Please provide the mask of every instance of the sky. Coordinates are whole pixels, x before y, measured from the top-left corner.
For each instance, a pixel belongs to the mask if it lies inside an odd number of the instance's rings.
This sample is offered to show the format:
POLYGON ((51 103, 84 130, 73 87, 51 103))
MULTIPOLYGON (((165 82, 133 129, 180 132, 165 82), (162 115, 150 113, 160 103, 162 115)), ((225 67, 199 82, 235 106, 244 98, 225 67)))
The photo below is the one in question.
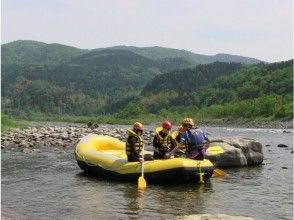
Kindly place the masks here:
POLYGON ((268 62, 272 62, 293 59, 293 4, 291 0, 155 0, 1 0, 1 44, 19 40, 34 40, 49 43, 58 43, 85 49, 101 48, 118 45, 145 47, 150 46, 159 46, 187 50, 198 54, 213 55, 220 53, 226 53, 257 58, 268 62))

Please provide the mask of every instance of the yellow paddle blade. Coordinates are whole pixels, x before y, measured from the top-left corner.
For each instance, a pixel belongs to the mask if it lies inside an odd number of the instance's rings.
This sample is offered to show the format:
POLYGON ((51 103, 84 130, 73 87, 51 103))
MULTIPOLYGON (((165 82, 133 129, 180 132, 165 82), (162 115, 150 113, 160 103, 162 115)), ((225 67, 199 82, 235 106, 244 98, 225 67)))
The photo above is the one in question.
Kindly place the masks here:
POLYGON ((138 180, 138 189, 145 189, 147 186, 147 184, 143 176, 140 176, 138 180))
POLYGON ((211 155, 214 155, 224 153, 224 151, 223 147, 219 146, 212 146, 210 147, 205 151, 211 155))
POLYGON ((222 170, 218 169, 214 169, 213 173, 214 171, 214 176, 217 177, 222 177, 226 175, 226 173, 222 170))

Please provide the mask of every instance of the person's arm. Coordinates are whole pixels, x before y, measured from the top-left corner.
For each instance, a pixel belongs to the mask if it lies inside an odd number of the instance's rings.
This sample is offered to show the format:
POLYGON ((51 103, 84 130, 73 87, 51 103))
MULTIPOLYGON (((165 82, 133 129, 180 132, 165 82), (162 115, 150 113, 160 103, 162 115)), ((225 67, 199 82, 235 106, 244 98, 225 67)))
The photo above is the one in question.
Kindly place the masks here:
POLYGON ((184 144, 186 140, 186 136, 185 133, 181 136, 180 141, 180 143, 173 148, 174 149, 169 152, 169 154, 168 152, 166 156, 168 157, 169 156, 174 155, 174 153, 175 153, 179 150, 183 148, 184 148, 185 145, 184 144))
POLYGON ((204 146, 204 148, 205 152, 208 148, 210 144, 210 140, 209 139, 205 133, 203 133, 205 141, 204 146))
POLYGON ((177 144, 175 139, 171 137, 170 136, 171 144, 171 148, 169 149, 173 150, 176 146, 177 148, 177 144))

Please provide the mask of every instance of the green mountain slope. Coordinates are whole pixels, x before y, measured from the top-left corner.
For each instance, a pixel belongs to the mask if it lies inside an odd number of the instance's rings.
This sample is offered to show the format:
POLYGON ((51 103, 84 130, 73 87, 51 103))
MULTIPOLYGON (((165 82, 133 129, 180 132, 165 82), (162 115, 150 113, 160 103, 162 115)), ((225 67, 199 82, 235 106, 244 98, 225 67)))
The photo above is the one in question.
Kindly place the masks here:
POLYGON ((241 63, 225 63, 215 62, 215 63, 203 65, 199 65, 195 68, 180 70, 173 71, 167 74, 158 75, 151 80, 145 87, 142 93, 144 95, 148 94, 152 94, 166 90, 171 91, 173 90, 179 92, 187 92, 198 88, 214 81, 218 77, 229 74, 236 70, 241 68, 241 63))
MULTIPOLYGON (((145 47, 123 46, 117 46, 106 48, 101 48, 90 50, 81 49, 69 46, 58 44, 47 44, 42 42, 26 40, 21 40, 1 45, 2 55, 2 62, 12 60, 24 63, 48 63, 65 62, 83 54, 95 51, 105 51, 105 49, 116 50, 127 50, 149 59, 158 61, 160 65, 161 62, 166 63, 167 61, 172 65, 175 60, 177 63, 176 67, 182 67, 180 68, 191 67, 200 64, 205 64, 219 61, 220 62, 238 62, 248 64, 252 64, 262 62, 260 60, 252 58, 233 55, 225 54, 217 54, 213 56, 204 55, 193 53, 189 51, 160 47, 145 47)), ((171 68, 167 68, 165 69, 171 70, 171 68)))
POLYGON ((69 61, 73 58, 88 52, 88 50, 84 50, 73 47, 68 46, 59 44, 48 44, 41 42, 25 40, 16 41, 2 45, 1 48, 1 58, 3 63, 6 64, 6 61, 10 61, 9 63, 15 62, 16 63, 32 63, 30 64, 37 63, 56 63, 69 61))
POLYGON ((56 44, 48 44, 32 41, 18 41, 2 45, 1 50, 2 54, 1 73, 2 106, 3 112, 17 116, 37 113, 61 115, 65 114, 76 115, 84 115, 111 114, 115 117, 126 119, 135 117, 155 114, 164 117, 175 115, 197 115, 216 118, 225 117, 270 117, 277 118, 292 117, 293 79, 293 61, 282 62, 271 64, 249 64, 218 62, 206 64, 198 64, 202 62, 212 62, 216 60, 234 61, 255 62, 254 59, 222 54, 211 56, 196 55, 186 51, 156 47, 149 48, 125 47, 116 47, 109 49, 82 50, 77 48, 56 44))
POLYGON ((262 62, 261 60, 256 59, 252 58, 233 55, 225 54, 217 54, 213 56, 204 55, 198 54, 193 53, 189 51, 169 48, 159 47, 143 47, 123 46, 114 46, 116 47, 111 47, 111 49, 120 49, 129 50, 142 56, 152 59, 175 58, 182 58, 195 65, 200 64, 206 64, 216 62, 235 62, 247 64, 252 64, 262 62))
POLYGON ((243 65, 227 66, 223 63, 217 63, 199 66, 194 69, 189 69, 161 75, 156 77, 143 89, 142 96, 137 101, 138 105, 150 112, 157 114, 171 108, 176 112, 180 109, 185 112, 188 109, 193 109, 194 114, 201 113, 207 117, 221 118, 222 117, 277 117, 287 117, 292 118, 293 110, 293 60, 271 64, 243 65))

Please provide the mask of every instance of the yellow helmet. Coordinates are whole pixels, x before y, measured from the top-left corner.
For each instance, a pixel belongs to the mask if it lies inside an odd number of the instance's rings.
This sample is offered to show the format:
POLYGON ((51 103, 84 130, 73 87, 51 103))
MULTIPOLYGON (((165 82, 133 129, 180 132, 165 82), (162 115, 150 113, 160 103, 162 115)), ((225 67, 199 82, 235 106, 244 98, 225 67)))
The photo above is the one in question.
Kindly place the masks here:
POLYGON ((185 118, 184 120, 183 118, 182 125, 189 125, 194 126, 194 122, 192 118, 185 118))
POLYGON ((134 129, 138 129, 143 131, 144 129, 144 128, 143 124, 139 122, 135 122, 133 126, 134 129))

